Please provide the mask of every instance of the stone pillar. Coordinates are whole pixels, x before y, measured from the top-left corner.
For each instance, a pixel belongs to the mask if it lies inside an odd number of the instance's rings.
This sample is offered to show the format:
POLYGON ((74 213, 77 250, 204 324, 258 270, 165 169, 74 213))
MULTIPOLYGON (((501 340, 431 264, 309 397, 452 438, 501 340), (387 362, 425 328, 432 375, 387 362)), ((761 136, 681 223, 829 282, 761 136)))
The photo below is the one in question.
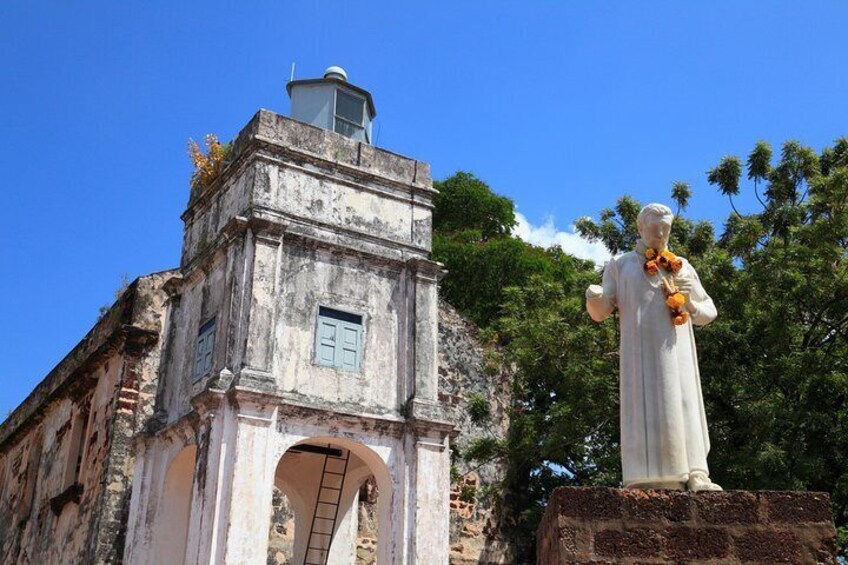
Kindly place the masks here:
POLYGON ((408 261, 413 281, 412 293, 413 307, 412 316, 412 373, 413 393, 408 403, 406 415, 413 424, 407 438, 408 486, 406 504, 413 506, 406 513, 408 519, 406 564, 447 564, 449 557, 449 506, 450 470, 449 435, 453 429, 438 399, 438 307, 437 284, 444 273, 440 264, 424 259, 416 258, 408 261))
POLYGON ((227 467, 222 463, 230 455, 226 448, 231 444, 225 440, 224 412, 227 408, 221 392, 204 394, 194 400, 195 409, 199 417, 198 432, 198 447, 191 515, 188 536, 186 559, 187 563, 216 563, 215 559, 219 552, 217 545, 217 525, 220 520, 219 506, 221 494, 226 490, 220 479, 227 467))
MULTIPOLYGON (((135 458, 132 479, 132 491, 129 502, 125 548, 116 547, 123 550, 121 562, 142 565, 155 563, 162 524, 162 507, 167 504, 164 493, 169 470, 176 456, 184 449, 195 445, 195 432, 191 419, 182 419, 156 436, 141 435, 137 437, 134 448, 135 458)), ((191 520, 195 520, 196 487, 196 476, 192 490, 192 501, 191 520)), ((190 520, 188 526, 190 535, 192 525, 190 520)), ((184 555, 190 556, 194 554, 188 551, 184 555)))
POLYGON ((96 563, 112 563, 120 560, 124 550, 125 522, 124 515, 131 501, 132 477, 129 472, 134 466, 132 438, 137 431, 137 417, 139 390, 141 386, 143 354, 147 352, 149 345, 157 339, 148 332, 138 331, 128 333, 124 347, 123 367, 120 379, 116 409, 108 425, 109 451, 105 459, 102 480, 107 487, 103 492, 100 501, 101 507, 87 558, 96 563))
POLYGON ((192 512, 192 525, 189 535, 189 548, 198 563, 223 564, 265 564, 267 553, 274 466, 271 436, 276 418, 275 408, 263 403, 254 395, 230 392, 209 420, 203 437, 202 456, 206 460, 197 467, 202 468, 203 476, 198 475, 195 486, 198 490, 192 512))
POLYGON ((410 466, 410 500, 415 501, 410 530, 411 537, 409 545, 411 552, 407 562, 411 564, 427 564, 440 565, 447 564, 449 560, 449 502, 450 480, 450 457, 447 436, 441 438, 420 436, 411 440, 414 464, 410 466))
POLYGON ((439 264, 423 259, 417 258, 409 261, 414 280, 414 314, 412 318, 414 326, 414 358, 413 362, 414 384, 414 397, 417 401, 436 402, 438 386, 437 366, 438 360, 438 307, 437 284, 442 272, 439 264))
POLYGON ((563 487, 555 490, 537 532, 537 563, 547 565, 595 562, 673 564, 704 563, 718 561, 731 563, 834 563, 836 550, 836 535, 829 496, 824 493, 730 491, 720 492, 649 491, 602 488, 563 487))
POLYGON ((277 313, 277 305, 280 301, 277 295, 277 286, 279 275, 280 254, 282 250, 282 227, 278 225, 262 225, 253 221, 245 239, 245 262, 249 266, 246 270, 244 287, 240 307, 240 315, 235 323, 237 340, 237 344, 243 344, 244 351, 238 356, 238 385, 261 390, 273 390, 276 385, 272 371, 275 326, 277 313))
POLYGON ((152 492, 152 478, 153 468, 157 458, 148 448, 149 439, 143 436, 136 440, 135 449, 136 458, 134 463, 132 485, 132 491, 128 516, 127 531, 123 559, 124 563, 144 563, 143 555, 152 555, 149 547, 151 529, 144 518, 150 514, 150 503, 153 499, 152 492))
POLYGON ((264 564, 267 559, 267 550, 274 467, 276 461, 269 461, 270 437, 275 419, 274 408, 242 398, 237 400, 235 451, 232 455, 232 473, 228 473, 230 484, 226 549, 224 562, 228 564, 264 564))

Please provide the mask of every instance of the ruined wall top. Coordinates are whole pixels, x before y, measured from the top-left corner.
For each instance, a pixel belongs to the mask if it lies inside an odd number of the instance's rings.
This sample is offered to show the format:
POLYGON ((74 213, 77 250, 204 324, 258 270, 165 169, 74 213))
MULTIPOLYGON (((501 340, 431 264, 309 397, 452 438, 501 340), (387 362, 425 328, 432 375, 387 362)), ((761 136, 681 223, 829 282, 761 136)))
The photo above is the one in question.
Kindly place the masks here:
MULTIPOLYGON (((264 146, 306 161, 331 163, 347 173, 359 176, 378 178, 408 189, 430 194, 434 193, 429 164, 354 140, 339 134, 277 114, 261 108, 233 140, 231 163, 235 164, 249 153, 252 146, 264 146)), ((205 190, 193 190, 184 218, 191 213, 194 206, 207 192, 216 192, 216 187, 226 181, 226 177, 237 167, 231 166, 221 174, 222 179, 205 190)))
POLYGON ((93 386, 90 382, 77 382, 85 380, 85 374, 90 367, 119 349, 130 347, 145 347, 158 341, 163 312, 161 287, 168 279, 178 273, 175 269, 140 277, 135 280, 78 344, 58 363, 15 410, 0 425, 0 454, 22 433, 37 424, 44 415, 46 406, 56 397, 76 386, 93 386))
POLYGON ((414 256, 425 259, 431 250, 433 197, 439 192, 434 189, 428 164, 356 141, 337 133, 287 118, 261 109, 237 136, 217 178, 192 190, 187 209, 182 215, 185 225, 181 266, 185 275, 209 259, 230 240, 247 229, 262 231, 275 237, 282 233, 288 238, 308 238, 312 243, 403 262, 414 256))

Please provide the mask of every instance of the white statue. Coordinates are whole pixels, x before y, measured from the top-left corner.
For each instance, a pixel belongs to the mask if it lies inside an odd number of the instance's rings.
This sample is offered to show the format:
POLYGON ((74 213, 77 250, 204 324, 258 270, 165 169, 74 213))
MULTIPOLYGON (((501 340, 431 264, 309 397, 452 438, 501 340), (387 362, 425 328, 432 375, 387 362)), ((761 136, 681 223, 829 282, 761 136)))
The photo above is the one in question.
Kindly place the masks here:
POLYGON ((707 456, 710 446, 702 396, 692 324, 703 325, 710 323, 717 315, 712 299, 706 294, 695 271, 688 262, 675 256, 666 248, 673 219, 672 211, 662 204, 650 204, 640 211, 637 222, 640 238, 636 249, 614 258, 605 266, 602 285, 591 285, 586 292, 588 313, 597 322, 603 321, 617 307, 619 311, 621 335, 620 352, 620 401, 623 480, 625 488, 643 489, 654 488, 701 490, 722 490, 708 478, 707 456))

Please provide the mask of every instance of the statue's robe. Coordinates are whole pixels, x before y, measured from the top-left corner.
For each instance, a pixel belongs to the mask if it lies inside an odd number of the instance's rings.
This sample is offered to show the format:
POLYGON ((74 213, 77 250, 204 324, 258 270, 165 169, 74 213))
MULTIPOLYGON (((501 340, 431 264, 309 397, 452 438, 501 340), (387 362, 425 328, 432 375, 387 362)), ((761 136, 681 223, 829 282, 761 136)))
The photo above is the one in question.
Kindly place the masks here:
POLYGON ((630 488, 681 488, 693 471, 702 471, 708 476, 707 457, 710 447, 700 382, 692 324, 704 325, 716 318, 716 310, 712 300, 705 292, 692 266, 685 259, 681 273, 688 272, 694 281, 690 296, 694 310, 685 324, 676 327, 672 322, 670 310, 666 305, 660 275, 649 276, 644 270, 645 257, 635 250, 612 259, 604 269, 603 282, 604 296, 587 300, 587 309, 594 320, 601 321, 618 307, 621 333, 620 350, 620 401, 622 461, 624 486, 630 488))

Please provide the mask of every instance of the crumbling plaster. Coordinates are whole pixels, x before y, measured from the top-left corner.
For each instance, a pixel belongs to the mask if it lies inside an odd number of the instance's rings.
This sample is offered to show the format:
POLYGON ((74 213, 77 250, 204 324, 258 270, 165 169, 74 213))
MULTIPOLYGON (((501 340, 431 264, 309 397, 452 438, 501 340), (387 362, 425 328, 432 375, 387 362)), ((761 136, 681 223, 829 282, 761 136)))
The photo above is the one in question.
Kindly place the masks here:
MULTIPOLYGON (((53 562, 142 563, 179 552, 183 542, 188 563, 258 563, 266 561, 273 486, 279 481, 278 466, 287 450, 299 442, 328 442, 354 450, 378 483, 380 533, 374 553, 380 563, 448 563, 450 452, 455 417, 440 391, 437 364, 440 266, 429 261, 432 196, 429 166, 262 110, 247 125, 234 142, 233 161, 209 188, 193 192, 183 218, 186 225, 180 269, 142 277, 0 428, 0 529, 3 563, 53 562), (358 373, 341 372, 313 364, 315 323, 319 304, 364 315, 363 363, 358 373), (73 403, 92 395, 83 486, 59 493, 59 467, 67 468, 73 403), (214 356, 209 374, 194 378, 195 350, 199 326, 214 318, 216 325, 214 356), (191 484, 190 510, 172 511, 175 468, 183 484, 191 484), (33 485, 31 513, 20 512, 25 483, 33 485), (167 528, 177 515, 188 522, 167 528)), ((365 468, 346 491, 339 546, 348 546, 356 535, 354 483, 365 479, 365 468)), ((334 549, 333 563, 348 559, 334 549)))
MULTIPOLYGON (((385 525, 376 553, 387 563, 443 563, 447 561, 450 422, 437 399, 437 286, 441 266, 427 260, 433 192, 428 166, 262 110, 236 139, 233 161, 213 186, 192 195, 185 215, 186 235, 180 274, 169 281, 168 326, 156 414, 139 440, 126 557, 130 562, 146 563, 159 544, 155 522, 164 515, 163 494, 171 458, 180 447, 173 430, 193 430, 198 448, 186 556, 188 562, 235 563, 265 562, 267 552, 269 517, 275 472, 284 452, 297 442, 317 440, 345 444, 372 467, 384 468, 385 525), (314 344, 319 305, 363 315, 362 361, 358 372, 345 372, 315 364, 314 344), (198 327, 215 319, 215 350, 209 375, 193 375, 198 327)), ((349 486, 342 516, 352 516, 353 494, 358 485, 349 486)))
POLYGON ((160 273, 137 279, 91 331, 10 416, 0 428, 0 562, 12 564, 41 563, 105 563, 120 561, 132 460, 128 442, 152 410, 152 397, 155 386, 163 297, 161 285, 171 273, 160 273), (81 460, 78 473, 70 454, 77 433, 81 434, 81 460), (78 432, 73 422, 82 411, 84 427, 78 432))

